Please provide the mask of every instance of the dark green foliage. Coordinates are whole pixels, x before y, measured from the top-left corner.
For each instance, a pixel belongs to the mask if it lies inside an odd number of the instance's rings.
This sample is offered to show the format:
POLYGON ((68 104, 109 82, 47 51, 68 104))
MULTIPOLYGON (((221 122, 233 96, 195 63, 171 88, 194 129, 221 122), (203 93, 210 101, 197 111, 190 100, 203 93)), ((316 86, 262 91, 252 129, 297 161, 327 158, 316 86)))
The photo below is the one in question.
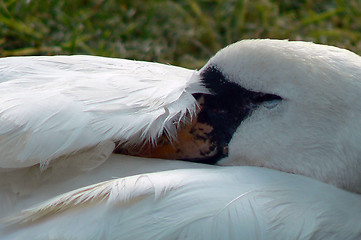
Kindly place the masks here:
POLYGON ((101 0, 64 0, 60 1, 50 0, 0 0, 0 56, 21 55, 87 54, 162 62, 194 68, 199 68, 218 50, 230 43, 247 38, 270 38, 304 40, 344 47, 361 54, 361 0, 344 1, 308 0, 258 0, 230 1, 212 0, 194 1, 190 0, 174 1, 164 0, 153 1, 135 0, 131 1, 101 0))

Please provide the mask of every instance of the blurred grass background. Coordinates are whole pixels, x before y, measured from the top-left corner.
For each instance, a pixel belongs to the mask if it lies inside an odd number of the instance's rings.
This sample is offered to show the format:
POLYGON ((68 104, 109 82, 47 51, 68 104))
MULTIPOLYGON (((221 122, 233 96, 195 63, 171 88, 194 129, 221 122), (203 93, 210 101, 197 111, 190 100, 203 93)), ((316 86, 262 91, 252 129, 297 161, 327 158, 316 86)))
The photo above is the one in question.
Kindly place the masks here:
POLYGON ((361 55, 361 0, 327 0, 245 0, 241 1, 231 0, 181 0, 177 1, 163 0, 154 1, 132 0, 119 1, 113 0, 0 0, 0 56, 25 55, 87 54, 162 62, 192 68, 199 68, 219 49, 238 40, 250 38, 272 38, 310 41, 344 47, 361 55))

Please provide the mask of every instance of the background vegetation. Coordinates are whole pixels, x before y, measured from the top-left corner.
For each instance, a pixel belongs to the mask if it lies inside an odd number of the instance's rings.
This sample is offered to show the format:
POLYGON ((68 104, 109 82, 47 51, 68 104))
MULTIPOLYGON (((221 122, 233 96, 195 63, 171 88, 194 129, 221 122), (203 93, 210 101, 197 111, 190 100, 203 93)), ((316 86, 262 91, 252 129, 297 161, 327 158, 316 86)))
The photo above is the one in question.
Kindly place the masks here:
POLYGON ((273 0, 204 0, 200 1, 184 0, 175 1, 165 0, 152 1, 136 0, 128 0, 122 1, 108 0, 0 0, 0 56, 21 55, 87 54, 162 62, 193 68, 200 68, 216 51, 232 42, 248 38, 273 38, 312 41, 347 48, 361 54, 361 0, 281 0, 277 1, 273 0))

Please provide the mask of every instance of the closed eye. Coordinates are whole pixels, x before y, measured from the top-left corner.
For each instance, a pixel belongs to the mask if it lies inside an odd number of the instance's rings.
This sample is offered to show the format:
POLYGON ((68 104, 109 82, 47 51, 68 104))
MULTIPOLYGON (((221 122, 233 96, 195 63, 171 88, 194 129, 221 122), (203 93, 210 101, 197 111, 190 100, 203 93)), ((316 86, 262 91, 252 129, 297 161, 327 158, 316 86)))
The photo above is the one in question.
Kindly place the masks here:
POLYGON ((273 108, 277 107, 282 100, 283 99, 274 99, 272 100, 265 101, 262 103, 262 107, 263 106, 269 109, 273 109, 273 108))
POLYGON ((280 96, 273 94, 258 93, 252 100, 253 105, 254 104, 261 105, 269 109, 275 108, 283 99, 280 96))
POLYGON ((282 100, 282 98, 280 96, 273 94, 258 93, 254 98, 253 101, 255 103, 259 103, 271 101, 278 100, 282 100))

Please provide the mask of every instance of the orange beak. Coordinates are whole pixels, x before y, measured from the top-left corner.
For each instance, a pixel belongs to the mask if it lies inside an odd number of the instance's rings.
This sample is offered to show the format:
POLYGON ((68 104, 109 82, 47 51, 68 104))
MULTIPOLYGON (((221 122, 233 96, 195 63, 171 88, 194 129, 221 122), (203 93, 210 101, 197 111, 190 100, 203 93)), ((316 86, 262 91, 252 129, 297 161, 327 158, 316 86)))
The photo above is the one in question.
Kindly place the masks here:
MULTIPOLYGON (((202 159, 210 159, 218 154, 217 144, 212 139, 213 127, 205 123, 198 122, 198 116, 194 116, 192 122, 188 124, 183 124, 178 130, 176 138, 171 142, 165 135, 160 138, 155 146, 149 143, 137 148, 129 149, 117 148, 115 152, 118 153, 143 157, 186 160, 199 162, 203 162, 202 159)), ((200 107, 197 112, 197 115, 203 107, 204 100, 202 96, 198 101, 200 107)))

